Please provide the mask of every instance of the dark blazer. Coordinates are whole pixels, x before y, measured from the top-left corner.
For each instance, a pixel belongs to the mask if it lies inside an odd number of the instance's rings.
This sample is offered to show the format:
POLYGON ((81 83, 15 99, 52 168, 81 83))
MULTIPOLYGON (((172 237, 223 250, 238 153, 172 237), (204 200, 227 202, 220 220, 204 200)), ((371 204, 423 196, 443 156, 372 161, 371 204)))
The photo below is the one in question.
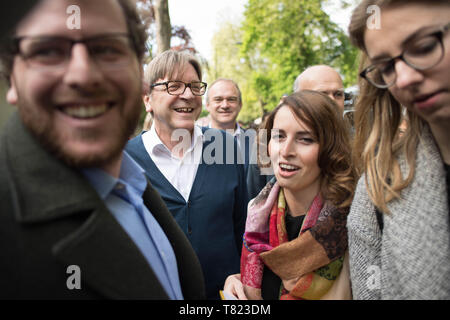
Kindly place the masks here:
MULTIPOLYGON (((0 299, 92 299, 104 298, 125 299, 168 299, 166 294, 145 258, 131 239, 109 211, 86 179, 77 171, 65 165, 43 149, 22 125, 18 115, 14 113, 0 138, 0 299), (79 266, 81 273, 81 289, 69 290, 66 283, 72 273, 66 273, 69 265, 79 266)), ((175 253, 182 291, 185 299, 203 299, 205 295, 201 267, 191 246, 173 218, 159 195, 149 183, 143 197, 146 205, 166 233, 175 253)))

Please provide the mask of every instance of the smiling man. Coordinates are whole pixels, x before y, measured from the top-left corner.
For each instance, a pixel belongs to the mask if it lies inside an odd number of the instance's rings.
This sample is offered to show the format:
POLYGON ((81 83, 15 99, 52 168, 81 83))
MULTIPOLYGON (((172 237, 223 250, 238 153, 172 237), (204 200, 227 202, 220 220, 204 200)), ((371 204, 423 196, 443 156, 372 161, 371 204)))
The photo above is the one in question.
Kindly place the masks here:
POLYGON ((208 127, 224 130, 228 133, 234 136, 241 151, 241 154, 244 161, 245 173, 246 175, 250 159, 250 149, 254 142, 254 137, 250 131, 246 131, 242 128, 240 126, 236 120, 242 107, 242 97, 240 89, 236 82, 231 79, 221 78, 217 78, 209 87, 206 96, 206 108, 209 112, 211 120, 208 127))
POLYGON ((18 111, 6 125, 0 141, 0 242, 3 246, 0 255, 0 298, 70 299, 111 298, 167 299, 202 298, 204 289, 200 266, 194 252, 160 197, 147 181, 141 167, 122 151, 139 118, 142 70, 141 63, 145 50, 146 35, 134 6, 126 0, 43 0, 19 22, 9 43, 2 43, 2 58, 3 70, 10 84, 7 94, 8 102, 17 106, 18 111), (69 29, 66 24, 68 17, 67 8, 74 5, 80 8, 81 28, 69 29))
POLYGON ((210 114, 211 118, 210 127, 225 130, 230 130, 235 135, 239 135, 241 130, 239 125, 236 120, 242 107, 242 102, 241 93, 237 84, 232 79, 219 78, 212 83, 209 87, 206 99, 206 107, 210 114))
POLYGON ((147 68, 145 78, 150 90, 143 98, 148 112, 152 112, 153 120, 152 128, 128 142, 126 150, 144 169, 153 186, 158 190, 173 215, 190 241, 198 256, 204 272, 207 298, 217 299, 226 277, 232 272, 239 272, 239 261, 247 207, 247 193, 245 181, 244 166, 239 158, 237 143, 232 136, 216 129, 200 128, 194 124, 201 111, 202 103, 201 97, 206 91, 206 83, 202 82, 201 68, 197 60, 188 53, 173 51, 166 51, 154 58, 147 68))

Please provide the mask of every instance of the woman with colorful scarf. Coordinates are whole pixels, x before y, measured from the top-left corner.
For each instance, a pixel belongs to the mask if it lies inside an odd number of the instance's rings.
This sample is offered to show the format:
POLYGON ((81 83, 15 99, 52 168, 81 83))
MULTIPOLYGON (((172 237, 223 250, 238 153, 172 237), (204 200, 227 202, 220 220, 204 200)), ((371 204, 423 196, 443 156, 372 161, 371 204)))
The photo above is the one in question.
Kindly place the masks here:
POLYGON ((346 219, 353 195, 356 178, 354 169, 351 164, 348 131, 335 103, 324 94, 312 91, 301 91, 285 98, 268 117, 262 128, 267 134, 267 144, 261 146, 267 151, 275 176, 249 205, 241 259, 241 274, 229 276, 226 282, 224 291, 240 299, 321 299, 330 294, 330 290, 341 271, 347 246, 346 219))

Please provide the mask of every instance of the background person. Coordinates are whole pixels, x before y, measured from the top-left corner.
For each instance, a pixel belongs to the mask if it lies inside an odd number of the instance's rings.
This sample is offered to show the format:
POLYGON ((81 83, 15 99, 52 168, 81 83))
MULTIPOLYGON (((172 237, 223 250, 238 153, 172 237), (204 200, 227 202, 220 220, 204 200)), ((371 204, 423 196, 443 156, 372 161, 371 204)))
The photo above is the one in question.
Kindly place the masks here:
POLYGON ((236 82, 230 79, 223 78, 219 78, 209 85, 206 95, 206 108, 209 112, 209 116, 210 120, 209 127, 212 128, 224 130, 235 137, 241 152, 244 162, 245 172, 246 174, 249 161, 250 149, 254 142, 253 137, 245 136, 245 131, 236 120, 242 107, 242 98, 240 89, 236 82))
POLYGON ((450 299, 449 189, 450 136, 450 6, 448 1, 372 1, 363 1, 354 11, 349 28, 350 38, 363 52, 364 59, 361 67, 360 96, 356 106, 355 117, 356 138, 354 151, 355 159, 363 174, 359 181, 348 220, 351 277, 354 297, 358 299, 450 299), (374 18, 367 13, 367 8, 375 4, 380 10, 381 26, 368 29, 367 21, 374 18), (407 110, 408 125, 404 134, 399 135, 403 105, 407 110))
POLYGON ((240 134, 241 128, 237 122, 237 118, 242 107, 242 102, 241 93, 237 83, 230 79, 219 78, 209 85, 206 97, 206 108, 210 114, 210 127, 223 130, 229 130, 235 135, 240 134))
POLYGON ((301 90, 311 90, 320 92, 325 94, 335 101, 342 114, 344 111, 344 102, 345 98, 343 80, 337 71, 331 67, 326 65, 316 65, 306 68, 296 79, 293 86, 293 91, 297 92, 301 90))

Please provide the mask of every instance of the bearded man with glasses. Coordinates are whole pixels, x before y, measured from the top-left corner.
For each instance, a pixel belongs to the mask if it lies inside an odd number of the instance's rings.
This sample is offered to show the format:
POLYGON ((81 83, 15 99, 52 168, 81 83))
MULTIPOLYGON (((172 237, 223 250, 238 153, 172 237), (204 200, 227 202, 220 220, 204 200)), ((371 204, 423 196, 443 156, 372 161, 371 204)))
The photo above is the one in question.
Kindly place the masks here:
POLYGON ((205 296, 201 267, 192 248, 157 192, 146 179, 142 169, 123 149, 138 122, 140 113, 142 85, 142 60, 145 50, 146 34, 133 4, 127 0, 41 0, 18 24, 9 42, 2 43, 2 70, 9 83, 7 101, 17 106, 17 111, 6 125, 0 139, 0 244, 0 299, 200 299, 205 296), (67 29, 67 7, 77 4, 81 13, 81 29, 67 29))
POLYGON ((248 203, 243 161, 239 158, 237 143, 231 135, 216 129, 201 128, 194 125, 202 109, 202 96, 206 91, 206 83, 202 82, 201 68, 197 60, 190 54, 168 50, 160 54, 151 61, 146 70, 144 78, 150 91, 143 97, 147 112, 153 115, 153 123, 151 129, 134 138, 128 143, 126 150, 144 169, 153 186, 158 190, 173 215, 190 241, 199 258, 204 273, 207 298, 218 299, 220 290, 230 272, 239 272, 240 253, 248 203))

